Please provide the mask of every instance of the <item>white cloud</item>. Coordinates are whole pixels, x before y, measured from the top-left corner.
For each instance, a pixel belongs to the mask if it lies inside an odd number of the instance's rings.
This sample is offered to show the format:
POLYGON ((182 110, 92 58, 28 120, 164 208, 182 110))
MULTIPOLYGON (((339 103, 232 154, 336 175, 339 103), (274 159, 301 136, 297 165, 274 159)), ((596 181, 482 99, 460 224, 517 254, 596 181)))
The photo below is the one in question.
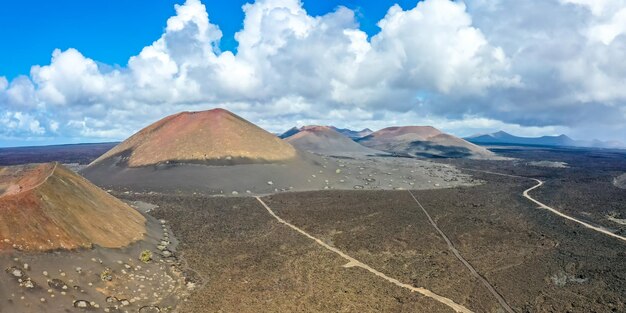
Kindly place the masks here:
POLYGON ((480 112, 483 116, 526 126, 567 126, 573 132, 588 138, 593 136, 619 138, 626 132, 626 121, 619 112, 626 106, 626 94, 623 87, 626 80, 626 66, 622 61, 626 56, 626 37, 616 36, 605 43, 598 39, 600 35, 591 29, 608 21, 626 6, 626 2, 622 0, 587 1, 583 0, 551 0, 546 1, 501 1, 488 3, 484 1, 468 1, 468 11, 473 17, 474 26, 481 30, 491 44, 501 46, 510 60, 511 71, 521 76, 523 84, 521 88, 496 90, 489 95, 489 100, 478 99, 463 112, 480 112))
POLYGON ((594 17, 590 19, 588 28, 584 31, 586 36, 593 41, 601 42, 606 45, 610 45, 617 37, 626 33, 626 1, 622 0, 561 0, 561 2, 577 5, 588 9, 594 17))
POLYGON ((100 72, 96 63, 92 60, 84 57, 81 53, 74 49, 69 49, 63 52, 57 49, 53 52, 51 64, 47 66, 34 66, 31 70, 31 75, 33 82, 37 84, 37 93, 40 100, 53 105, 88 105, 98 101, 103 96, 105 92, 115 92, 116 87, 115 82, 108 80, 100 72))
POLYGON ((610 13, 610 12, 623 7, 626 2, 623 0, 560 0, 561 3, 570 4, 574 4, 579 5, 585 7, 591 11, 594 15, 599 16, 605 15, 610 13))
POLYGON ((45 129, 41 126, 39 121, 29 114, 25 114, 21 112, 5 112, 4 115, 0 116, 0 122, 3 126, 6 133, 13 135, 28 134, 42 135, 45 133, 45 129))
POLYGON ((626 31, 626 8, 622 8, 615 12, 610 19, 605 22, 600 22, 590 27, 587 32, 587 36, 593 40, 601 42, 606 45, 610 45, 617 37, 623 35, 626 31))
MULTIPOLYGON (((547 0, 506 2, 477 0, 464 3, 445 0, 424 0, 406 11, 395 4, 378 24, 381 31, 370 38, 360 29, 353 11, 341 6, 333 12, 315 17, 308 14, 299 0, 259 0, 243 7, 245 15, 242 28, 235 36, 239 46, 236 53, 218 50, 222 33, 217 25, 212 24, 205 7, 199 0, 187 0, 184 5, 176 5, 176 15, 168 19, 163 34, 129 61, 126 68, 99 68, 98 63, 74 49, 54 51, 49 65, 33 66, 29 77, 19 77, 9 82, 0 76, 0 113, 5 121, 28 136, 48 136, 121 139, 164 115, 183 110, 199 110, 219 106, 227 107, 275 131, 299 121, 313 121, 375 127, 396 121, 406 124, 437 122, 460 134, 463 127, 471 130, 493 127, 531 131, 569 130, 574 124, 594 119, 607 125, 624 124, 626 65, 622 62, 626 45, 620 11, 626 7, 621 1, 547 0)), ((0 137, 16 133, 12 130, 0 130, 0 137)))
POLYGON ((11 105, 14 108, 18 108, 22 109, 35 107, 39 102, 35 94, 35 87, 29 78, 25 76, 20 76, 12 80, 10 84, 4 84, 4 88, 0 88, 0 91, 4 91, 4 102, 11 105))
POLYGON ((395 85, 411 89, 436 91, 448 94, 478 93, 489 87, 496 85, 516 85, 518 78, 505 75, 509 64, 501 48, 491 46, 480 30, 473 27, 471 19, 463 3, 444 0, 419 2, 413 10, 403 11, 397 4, 390 8, 385 18, 378 23, 382 31, 372 39, 372 45, 379 55, 371 60, 383 60, 386 66, 391 64, 396 66, 387 69, 393 72, 391 79, 395 85))

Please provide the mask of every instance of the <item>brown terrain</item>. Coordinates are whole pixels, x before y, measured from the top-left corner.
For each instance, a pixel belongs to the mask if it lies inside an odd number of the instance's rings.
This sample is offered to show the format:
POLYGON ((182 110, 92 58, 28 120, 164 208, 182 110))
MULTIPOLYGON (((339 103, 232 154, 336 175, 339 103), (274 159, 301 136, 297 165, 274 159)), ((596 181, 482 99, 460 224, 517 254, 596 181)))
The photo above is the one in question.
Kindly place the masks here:
POLYGON ((387 154, 381 151, 368 148, 356 142, 328 126, 304 126, 290 136, 283 139, 295 147, 299 149, 315 153, 329 155, 350 155, 354 154, 361 155, 368 155, 387 154))
MULTIPOLYGON (((242 197, 237 198, 163 195, 140 196, 143 201, 158 203, 159 207, 153 214, 169 221, 181 242, 179 253, 203 279, 203 284, 178 308, 179 312, 361 312, 455 312, 447 306, 433 299, 396 285, 358 267, 349 266, 346 260, 276 221, 254 198, 242 197)), ((454 274, 447 274, 433 265, 431 274, 435 276, 427 281, 414 281, 406 277, 399 277, 401 282, 427 288, 437 287, 428 283, 435 280, 440 287, 434 288, 443 296, 455 296, 459 293, 448 293, 450 286, 458 285, 463 292, 471 293, 486 301, 478 307, 490 308, 495 306, 463 270, 454 263, 445 266, 453 267, 454 274)), ((412 249, 389 251, 390 255, 394 255, 421 260, 423 255, 428 255, 425 264, 435 261, 437 265, 452 261, 451 257, 439 250, 443 247, 430 242, 437 237, 431 233, 421 246, 412 249)), ((359 229, 367 228, 359 219, 347 222, 359 229)), ((355 241, 366 241, 371 238, 355 237, 355 241)), ((380 268, 377 263, 377 268, 389 274, 388 268, 380 268)), ((462 298, 454 298, 458 302, 469 303, 462 298)), ((353 203, 347 202, 350 209, 353 203)), ((344 209, 332 208, 339 211, 344 209)))
POLYGON ((184 112, 166 117, 141 130, 94 161, 91 165, 96 165, 110 158, 119 157, 128 167, 140 167, 168 162, 207 163, 262 163, 286 161, 296 158, 296 151, 293 147, 271 134, 238 116, 222 108, 197 112, 184 112))
MULTIPOLYGON (((209 132, 187 129, 191 116, 175 115, 163 120, 183 118, 180 126, 150 126, 121 144, 132 148, 115 148, 82 172, 85 176, 136 208, 145 225, 142 240, 121 242, 107 246, 83 234, 91 230, 103 241, 96 225, 106 225, 108 236, 128 229, 128 211, 110 211, 121 203, 61 166, 46 164, 0 169, 0 211, 11 219, 0 219, 0 262, 6 273, 0 276, 0 313, 69 312, 81 305, 88 310, 104 309, 111 312, 495 312, 626 312, 626 268, 624 248, 626 193, 614 184, 626 165, 624 154, 598 150, 491 148, 506 158, 491 160, 495 154, 429 127, 391 127, 364 138, 361 142, 389 151, 394 155, 340 154, 349 143, 324 127, 305 127, 292 134, 293 146, 261 130, 259 136, 275 139, 295 152, 283 160, 250 156, 263 154, 250 133, 235 134, 221 130, 240 127, 260 129, 220 109, 195 114, 222 115, 219 130, 209 132), (163 143, 227 143, 247 151, 239 154, 225 153, 216 144, 206 157, 185 144, 158 151, 163 143), (31 250, 49 250, 39 235, 58 240, 62 245, 92 248, 35 253, 31 250), (149 153, 168 150, 177 156, 156 161, 149 153), (148 250, 153 258, 144 263, 139 256, 148 250), (83 214, 84 201, 98 208, 83 214), (25 228, 33 234, 20 241, 25 228), (441 158, 438 162, 413 156, 441 158)), ((193 128, 211 129, 213 119, 201 117, 193 128)))
MULTIPOLYGON (((408 191, 321 191, 278 194, 261 198, 280 218, 322 242, 318 242, 283 223, 252 198, 239 198, 163 195, 148 195, 131 197, 160 205, 153 214, 169 221, 182 243, 180 253, 206 282, 178 309, 182 312, 292 312, 455 312, 451 306, 402 286, 426 289, 473 312, 507 312, 485 285, 459 260, 408 191), (328 247, 341 252, 359 262, 348 261, 345 256, 332 251, 328 247)), ((538 208, 522 196, 522 191, 533 185, 532 181, 485 174, 476 174, 488 183, 478 186, 412 192, 458 252, 493 288, 514 312, 621 312, 626 310, 623 243, 538 208)))
POLYGON ((455 168, 407 158, 390 158, 388 154, 364 147, 327 127, 305 127, 289 140, 282 140, 266 131, 222 109, 215 109, 207 111, 174 115, 157 122, 134 135, 81 170, 81 174, 95 184, 108 190, 131 192, 196 193, 212 195, 265 194, 286 191, 296 191, 330 189, 372 189, 425 188, 472 184, 468 177, 454 175, 455 168), (293 147, 288 141, 313 149, 337 156, 333 157, 316 155, 293 147))
POLYGON ((137 312, 169 312, 194 286, 186 286, 185 265, 176 259, 176 241, 165 223, 139 211, 140 207, 153 208, 139 203, 131 203, 136 209, 95 186, 82 177, 58 163, 43 163, 0 168, 0 269, 0 313, 63 313, 72 311, 137 312))
POLYGON ((104 247, 121 247, 143 238, 145 231, 145 218, 135 210, 92 184, 85 179, 57 163, 3 167, 0 171, 0 251, 14 249, 25 251, 43 251, 61 249, 73 249, 98 245, 104 247))
POLYGON ((494 158, 495 154, 484 148, 457 137, 444 133, 433 127, 429 126, 407 126, 403 127, 388 127, 356 140, 363 145, 375 149, 385 151, 399 155, 423 157, 464 158, 494 158))

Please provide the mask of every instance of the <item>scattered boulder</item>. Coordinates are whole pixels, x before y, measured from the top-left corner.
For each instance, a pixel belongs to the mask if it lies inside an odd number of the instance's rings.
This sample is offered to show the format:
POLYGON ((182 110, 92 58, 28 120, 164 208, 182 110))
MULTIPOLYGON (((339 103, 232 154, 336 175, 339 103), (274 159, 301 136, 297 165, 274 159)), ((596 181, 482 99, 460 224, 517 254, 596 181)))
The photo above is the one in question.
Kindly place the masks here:
POLYGON ((107 297, 105 300, 107 303, 115 303, 120 301, 116 298, 117 297, 112 296, 107 297))
POLYGON ((139 313, 157 313, 161 312, 161 309, 157 306, 144 306, 139 309, 139 313))
POLYGON ((69 289, 68 288, 67 284, 63 281, 59 279, 52 279, 48 281, 48 286, 51 288, 62 291, 65 290, 69 289))
POLYGON ((92 307, 89 301, 85 300, 77 300, 73 302, 73 306, 76 308, 84 309, 88 309, 92 307))
POLYGON ((16 267, 10 267, 6 269, 6 272, 10 274, 14 277, 19 279, 25 277, 25 275, 24 271, 16 267))
POLYGON ((21 286, 28 289, 34 289, 36 286, 36 284, 29 278, 27 279, 21 283, 21 286))

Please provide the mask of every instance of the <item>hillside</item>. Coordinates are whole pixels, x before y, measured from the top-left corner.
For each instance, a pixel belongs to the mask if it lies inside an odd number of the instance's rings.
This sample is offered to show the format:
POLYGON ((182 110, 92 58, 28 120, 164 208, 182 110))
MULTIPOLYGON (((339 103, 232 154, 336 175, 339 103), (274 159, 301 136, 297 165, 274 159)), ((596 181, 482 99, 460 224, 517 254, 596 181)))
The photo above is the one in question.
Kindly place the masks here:
POLYGON ((135 210, 58 163, 46 163, 41 164, 4 167, 0 169, 0 243, 0 251, 14 248, 25 251, 46 251, 50 250, 86 248, 95 245, 112 248, 122 247, 143 238, 145 231, 145 218, 135 210))
POLYGON ((403 127, 389 127, 375 132, 356 141, 368 147, 400 155, 435 158, 439 157, 446 158, 490 158, 495 157, 495 154, 484 148, 476 145, 454 136, 444 133, 433 127, 429 126, 407 126, 403 127))
POLYGON ((364 137, 374 132, 371 129, 367 128, 360 130, 362 131, 357 131, 345 128, 338 128, 334 126, 330 126, 330 128, 352 139, 356 139, 364 137))
POLYGON ((369 155, 384 154, 383 152, 365 147, 342 134, 327 126, 304 126, 284 140, 299 149, 315 153, 329 155, 337 155, 354 154, 369 155))
POLYGON ((168 163, 236 164, 245 163, 266 163, 286 161, 296 157, 296 151, 293 147, 259 127, 228 111, 221 109, 215 109, 207 111, 191 112, 183 112, 166 117, 144 128, 103 155, 90 164, 90 168, 109 159, 118 158, 117 162, 130 167, 137 167, 168 163))

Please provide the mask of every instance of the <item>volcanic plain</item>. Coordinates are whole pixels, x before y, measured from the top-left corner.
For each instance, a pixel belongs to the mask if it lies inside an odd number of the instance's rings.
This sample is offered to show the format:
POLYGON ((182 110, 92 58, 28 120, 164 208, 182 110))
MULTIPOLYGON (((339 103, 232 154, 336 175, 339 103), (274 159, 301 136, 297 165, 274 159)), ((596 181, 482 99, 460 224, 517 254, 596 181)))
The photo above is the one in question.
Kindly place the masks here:
MULTIPOLYGON (((534 197, 587 222, 600 225, 619 233, 619 225, 604 215, 625 213, 621 190, 611 185, 614 171, 623 167, 623 154, 593 150, 506 148, 498 152, 511 159, 501 161, 445 160, 482 183, 478 185, 411 191, 462 257, 488 282, 514 312, 621 312, 626 310, 625 242, 587 228, 540 208, 523 196, 523 192, 537 183, 525 177, 542 179, 546 184, 530 194, 534 197), (553 195, 571 188, 570 194, 584 190, 582 182, 595 182, 599 187, 584 193, 607 209, 595 214, 584 214, 589 208, 553 195), (528 163, 547 161, 568 163, 568 168, 533 166, 528 163), (583 166, 598 158, 602 159, 591 168, 583 166), (522 178, 495 175, 487 172, 518 175, 522 178)), ((122 197, 157 204, 154 215, 169 221, 181 241, 180 252, 206 283, 180 307, 181 312, 233 311, 246 312, 268 311, 341 312, 455 312, 453 308, 432 298, 399 286, 359 266, 352 266, 349 261, 273 217, 258 200, 250 197, 209 197, 196 195, 118 194, 122 197)), ((424 288, 473 312, 507 312, 485 285, 458 259, 407 190, 326 190, 319 191, 280 193, 260 198, 277 216, 310 235, 388 277, 411 286, 424 288)))
POLYGON ((143 236, 126 233, 112 245, 86 234, 98 231, 94 224, 64 231, 72 239, 48 248, 38 238, 19 243, 16 233, 31 229, 32 238, 54 237, 66 224, 33 220, 33 225, 48 225, 50 236, 23 222, 0 223, 0 263, 5 271, 0 277, 0 312, 333 312, 626 312, 626 195, 618 182, 626 167, 626 155, 623 151, 515 146, 477 147, 428 127, 386 129, 352 142, 331 127, 307 127, 291 130, 291 140, 281 140, 224 109, 176 114, 149 126, 91 162, 79 172, 106 192, 59 165, 29 165, 0 171, 0 207, 17 221, 24 203, 44 221, 55 221, 54 212, 94 198, 95 207, 78 206, 95 211, 81 217, 89 221, 98 220, 102 203, 119 211, 101 224, 112 235, 138 228, 143 236), (53 201, 43 201, 55 194, 64 195, 53 201), (370 141, 367 148, 356 145, 370 141), (246 137, 251 133, 259 140, 246 137))

